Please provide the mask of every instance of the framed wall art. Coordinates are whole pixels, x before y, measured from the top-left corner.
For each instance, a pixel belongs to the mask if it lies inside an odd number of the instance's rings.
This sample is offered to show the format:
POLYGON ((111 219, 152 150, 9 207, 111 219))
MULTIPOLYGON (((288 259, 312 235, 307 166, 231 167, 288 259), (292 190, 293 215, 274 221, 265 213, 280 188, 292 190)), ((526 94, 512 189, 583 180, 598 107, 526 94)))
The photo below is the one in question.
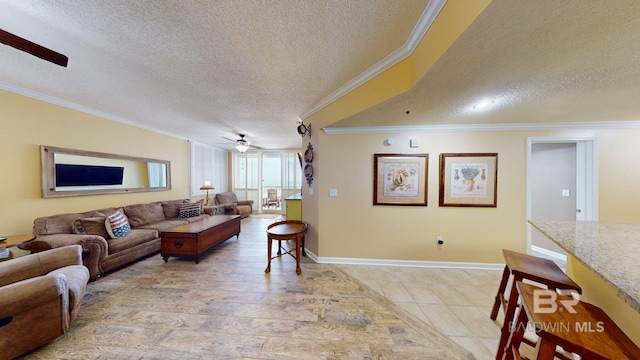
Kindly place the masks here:
POLYGON ((440 157, 439 206, 445 206, 472 207, 497 207, 497 153, 442 153, 440 157))
POLYGON ((395 205, 418 206, 427 206, 427 196, 428 154, 374 154, 374 165, 373 176, 374 180, 373 193, 373 205, 395 205))

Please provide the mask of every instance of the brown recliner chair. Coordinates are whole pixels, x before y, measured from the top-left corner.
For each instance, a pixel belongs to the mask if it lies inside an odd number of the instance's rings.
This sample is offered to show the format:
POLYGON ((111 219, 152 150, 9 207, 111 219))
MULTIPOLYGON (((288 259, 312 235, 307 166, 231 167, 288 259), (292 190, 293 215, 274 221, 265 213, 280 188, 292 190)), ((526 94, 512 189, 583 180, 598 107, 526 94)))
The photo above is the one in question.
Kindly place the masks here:
POLYGON ((225 192, 223 193, 219 193, 215 195, 215 201, 216 205, 223 205, 225 210, 225 214, 232 214, 239 215, 244 218, 252 214, 253 200, 242 200, 238 201, 236 194, 232 192, 225 192))
POLYGON ((80 245, 71 245, 21 257, 0 263, 0 357, 10 359, 36 348, 64 334, 69 327, 70 322, 74 320, 79 311, 89 278, 89 271, 82 263, 82 249, 80 245))

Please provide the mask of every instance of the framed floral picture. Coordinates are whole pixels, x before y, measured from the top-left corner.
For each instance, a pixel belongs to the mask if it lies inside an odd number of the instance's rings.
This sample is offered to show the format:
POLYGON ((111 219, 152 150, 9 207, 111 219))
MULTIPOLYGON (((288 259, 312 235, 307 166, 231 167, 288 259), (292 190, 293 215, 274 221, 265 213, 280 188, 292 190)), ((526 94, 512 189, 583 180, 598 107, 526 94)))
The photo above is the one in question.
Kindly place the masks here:
POLYGON ((428 154, 374 154, 374 162, 373 179, 374 177, 373 205, 397 205, 420 206, 427 206, 427 185, 428 163, 428 154))
POLYGON ((478 207, 497 207, 497 153, 441 153, 440 158, 439 204, 439 206, 478 207))

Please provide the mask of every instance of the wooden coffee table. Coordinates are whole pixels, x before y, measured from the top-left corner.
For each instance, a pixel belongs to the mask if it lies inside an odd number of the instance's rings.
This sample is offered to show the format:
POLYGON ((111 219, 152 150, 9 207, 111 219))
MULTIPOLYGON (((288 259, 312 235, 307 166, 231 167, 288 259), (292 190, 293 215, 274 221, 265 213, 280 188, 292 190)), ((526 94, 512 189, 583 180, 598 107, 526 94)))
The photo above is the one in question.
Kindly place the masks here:
POLYGON ((214 215, 207 218, 187 224, 180 225, 161 232, 161 255, 166 264, 170 256, 194 258, 196 265, 205 252, 220 243, 234 236, 239 237, 240 229, 240 215, 214 215))

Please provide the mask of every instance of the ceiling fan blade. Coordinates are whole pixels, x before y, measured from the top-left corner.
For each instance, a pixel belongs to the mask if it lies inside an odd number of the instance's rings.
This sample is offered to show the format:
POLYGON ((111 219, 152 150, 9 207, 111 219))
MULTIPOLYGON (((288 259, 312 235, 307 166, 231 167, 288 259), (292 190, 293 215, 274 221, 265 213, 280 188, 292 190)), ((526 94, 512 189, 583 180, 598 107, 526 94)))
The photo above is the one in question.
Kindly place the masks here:
POLYGON ((220 137, 231 142, 235 143, 237 141, 232 139, 231 139, 227 137, 220 137))
POLYGON ((0 43, 2 43, 28 53, 47 61, 51 62, 64 67, 67 67, 68 61, 68 57, 64 55, 49 49, 25 39, 0 29, 0 43))

